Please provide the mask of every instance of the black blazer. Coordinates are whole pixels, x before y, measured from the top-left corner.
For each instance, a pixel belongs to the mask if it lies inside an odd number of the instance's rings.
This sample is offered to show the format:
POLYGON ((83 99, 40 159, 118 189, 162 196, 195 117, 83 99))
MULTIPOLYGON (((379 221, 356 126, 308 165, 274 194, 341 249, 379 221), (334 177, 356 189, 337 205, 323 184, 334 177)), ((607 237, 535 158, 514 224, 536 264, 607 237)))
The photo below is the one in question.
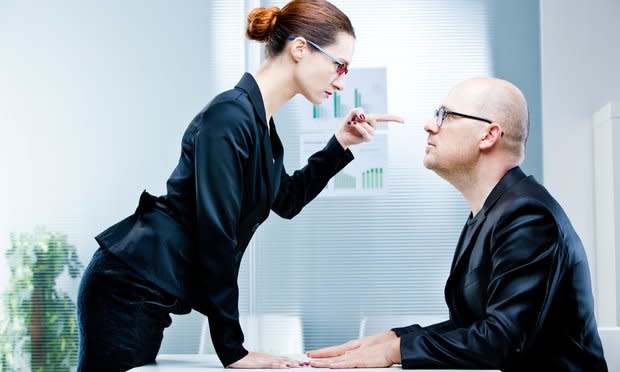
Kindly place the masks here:
POLYGON ((595 320, 593 299, 587 259, 581 242, 561 207, 545 189, 531 177, 527 177, 517 166, 507 173, 493 189, 480 212, 465 227, 458 243, 450 274, 445 287, 445 296, 450 316, 448 321, 423 328, 418 325, 393 329, 400 337, 402 364, 404 368, 492 368, 507 371, 607 371, 595 320))
POLYGON ((224 367, 244 357, 248 353, 242 346, 243 336, 238 319, 238 291, 237 278, 242 255, 254 232, 267 217, 271 209, 283 218, 292 218, 325 187, 329 179, 353 159, 351 152, 343 149, 333 136, 325 148, 310 157, 306 166, 289 177, 283 166, 283 148, 272 119, 268 131, 264 105, 258 85, 252 76, 246 73, 235 88, 218 95, 191 122, 182 139, 182 149, 179 163, 167 182, 167 196, 156 197, 143 192, 136 212, 96 237, 99 244, 120 258, 146 279, 208 317, 212 337, 216 351, 224 367))

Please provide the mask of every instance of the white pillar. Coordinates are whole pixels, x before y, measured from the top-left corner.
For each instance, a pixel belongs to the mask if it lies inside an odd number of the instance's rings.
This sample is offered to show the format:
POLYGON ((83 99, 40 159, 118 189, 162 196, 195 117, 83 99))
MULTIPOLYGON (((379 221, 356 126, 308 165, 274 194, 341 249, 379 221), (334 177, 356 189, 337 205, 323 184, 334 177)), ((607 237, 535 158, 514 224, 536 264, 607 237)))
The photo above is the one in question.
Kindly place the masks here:
POLYGON ((620 209, 620 102, 613 102, 605 105, 593 115, 594 182, 595 196, 596 280, 597 321, 600 326, 617 326, 620 319, 620 308, 619 304, 620 296, 620 209))

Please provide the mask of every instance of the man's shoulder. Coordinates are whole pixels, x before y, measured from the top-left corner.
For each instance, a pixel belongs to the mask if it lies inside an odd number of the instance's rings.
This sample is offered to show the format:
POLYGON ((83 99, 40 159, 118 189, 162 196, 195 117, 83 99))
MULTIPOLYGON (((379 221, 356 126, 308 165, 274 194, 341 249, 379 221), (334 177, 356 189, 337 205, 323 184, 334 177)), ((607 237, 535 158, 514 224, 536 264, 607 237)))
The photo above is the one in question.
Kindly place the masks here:
POLYGON ((545 211, 555 217, 564 217, 565 213, 558 201, 554 198, 546 187, 540 183, 532 176, 528 176, 508 189, 505 194, 497 201, 509 210, 513 210, 517 209, 527 211, 529 207, 533 212, 540 212, 545 211))
POLYGON ((548 223, 556 225, 558 230, 564 235, 576 235, 573 227, 568 216, 560 204, 552 195, 545 186, 538 182, 531 176, 525 178, 511 187, 500 197, 495 205, 488 213, 488 217, 496 221, 503 221, 509 224, 517 218, 540 217, 548 223))

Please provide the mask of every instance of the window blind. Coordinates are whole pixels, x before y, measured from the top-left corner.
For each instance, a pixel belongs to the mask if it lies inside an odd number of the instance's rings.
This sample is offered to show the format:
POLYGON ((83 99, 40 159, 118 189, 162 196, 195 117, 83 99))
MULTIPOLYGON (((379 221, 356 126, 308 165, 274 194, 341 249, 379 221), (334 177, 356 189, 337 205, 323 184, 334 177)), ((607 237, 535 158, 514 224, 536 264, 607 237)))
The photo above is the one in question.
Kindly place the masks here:
MULTIPOLYGON (((356 50, 351 67, 387 67, 388 110, 407 119, 405 126, 390 124, 388 138, 388 193, 374 196, 318 197, 290 222, 273 215, 259 231, 254 242, 254 278, 248 289, 254 293, 251 306, 257 313, 286 313, 299 315, 303 323, 305 349, 313 349, 357 338, 361 319, 365 316, 423 314, 448 315, 443 298, 443 289, 458 236, 470 210, 456 189, 422 166, 426 135, 422 127, 453 85, 467 77, 491 74, 491 67, 487 37, 488 16, 484 3, 479 1, 391 1, 387 2, 363 1, 334 1, 352 20, 357 32, 356 50)), ((285 166, 291 172, 300 166, 299 136, 304 102, 300 97, 287 105, 274 116, 285 147, 285 166)), ((267 1, 266 5, 283 6, 284 1, 267 1)))

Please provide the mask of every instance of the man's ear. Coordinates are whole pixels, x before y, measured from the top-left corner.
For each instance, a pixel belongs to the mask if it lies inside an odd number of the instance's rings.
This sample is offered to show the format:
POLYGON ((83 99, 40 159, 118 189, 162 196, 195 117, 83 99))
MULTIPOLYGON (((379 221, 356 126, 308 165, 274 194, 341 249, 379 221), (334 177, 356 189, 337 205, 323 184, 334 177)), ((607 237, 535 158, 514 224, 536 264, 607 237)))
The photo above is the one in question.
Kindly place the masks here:
POLYGON ((497 142, 503 137, 504 133, 500 124, 495 122, 494 122, 489 125, 485 134, 480 143, 480 150, 488 150, 494 147, 497 142))
POLYGON ((304 39, 300 37, 296 37, 289 45, 288 50, 292 58, 295 62, 299 62, 304 56, 307 52, 307 44, 304 39))

